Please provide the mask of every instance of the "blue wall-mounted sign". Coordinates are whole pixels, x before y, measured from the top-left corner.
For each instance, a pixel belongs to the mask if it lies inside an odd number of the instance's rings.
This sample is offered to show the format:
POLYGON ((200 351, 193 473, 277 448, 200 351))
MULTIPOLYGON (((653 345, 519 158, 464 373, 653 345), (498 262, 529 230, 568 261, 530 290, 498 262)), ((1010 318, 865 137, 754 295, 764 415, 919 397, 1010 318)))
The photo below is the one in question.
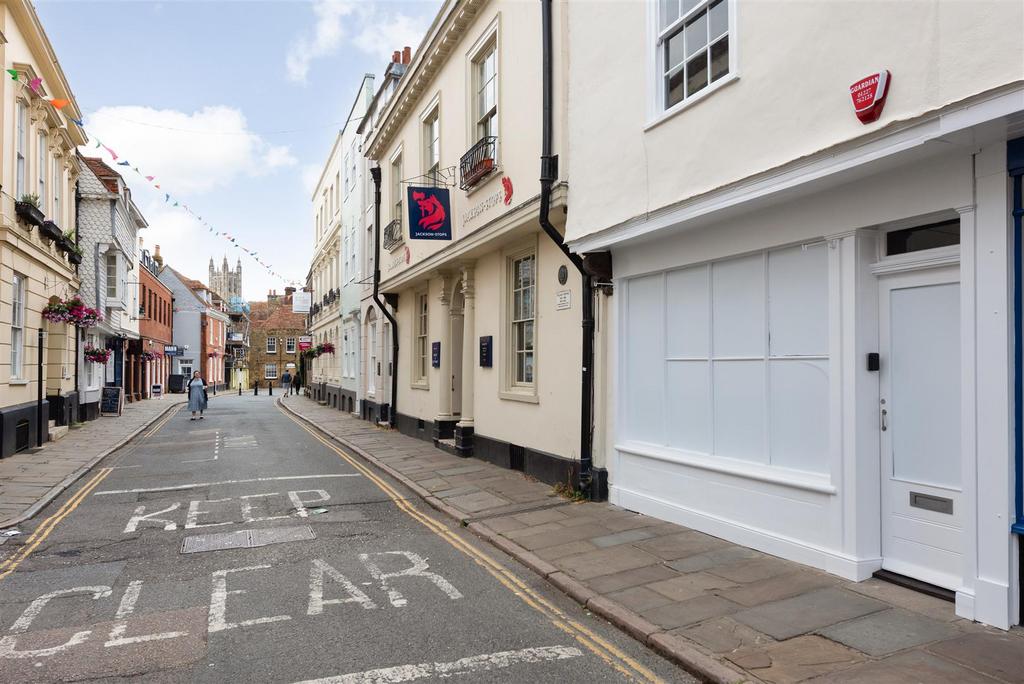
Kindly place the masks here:
POLYGON ((441 240, 452 240, 452 228, 449 191, 445 188, 408 186, 408 208, 410 239, 441 240))
POLYGON ((440 368, 441 350, 441 342, 432 342, 432 367, 436 368, 440 368))
POLYGON ((479 339, 479 363, 480 367, 492 367, 492 350, 493 336, 481 336, 479 339))

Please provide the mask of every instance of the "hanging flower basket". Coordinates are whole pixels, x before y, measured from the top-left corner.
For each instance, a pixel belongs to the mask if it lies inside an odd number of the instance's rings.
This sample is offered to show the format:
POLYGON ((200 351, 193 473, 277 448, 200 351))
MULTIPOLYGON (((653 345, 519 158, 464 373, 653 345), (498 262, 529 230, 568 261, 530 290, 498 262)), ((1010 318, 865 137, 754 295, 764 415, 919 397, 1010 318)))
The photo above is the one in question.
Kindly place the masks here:
POLYGON ((214 351, 215 352, 209 352, 207 356, 212 359, 220 356, 222 355, 218 352, 214 351))
POLYGON ((327 342, 317 346, 321 354, 329 354, 333 355, 335 352, 335 346, 331 343, 327 342))
POLYGON ((140 359, 147 361, 153 361, 157 359, 161 355, 155 352, 149 351, 143 351, 140 355, 140 359))
POLYGON ((74 296, 64 303, 67 307, 70 320, 68 321, 80 328, 84 328, 93 327, 103 320, 102 314, 97 310, 87 306, 79 296, 74 296))
POLYGON ((63 301, 56 301, 48 304, 42 311, 42 315, 45 320, 52 323, 67 323, 72 322, 68 308, 67 303, 63 301))
POLYGON ((112 353, 111 349, 99 348, 87 345, 84 351, 84 356, 86 360, 95 363, 104 364, 108 362, 112 353))

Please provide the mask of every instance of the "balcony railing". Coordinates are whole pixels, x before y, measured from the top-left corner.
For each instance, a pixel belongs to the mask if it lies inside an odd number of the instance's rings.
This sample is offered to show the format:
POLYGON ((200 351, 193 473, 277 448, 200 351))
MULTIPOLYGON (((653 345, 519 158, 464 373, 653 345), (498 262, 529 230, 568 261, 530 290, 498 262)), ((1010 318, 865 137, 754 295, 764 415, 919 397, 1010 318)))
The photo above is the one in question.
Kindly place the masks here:
POLYGON ((394 219, 385 226, 382 238, 382 244, 383 248, 389 251, 403 243, 404 239, 402 228, 402 223, 401 219, 394 219))
POLYGON ((496 146, 497 138, 493 136, 485 136, 471 148, 467 153, 462 156, 460 163, 460 175, 461 181, 460 186, 462 190, 468 190, 479 182, 494 170, 496 159, 496 146))

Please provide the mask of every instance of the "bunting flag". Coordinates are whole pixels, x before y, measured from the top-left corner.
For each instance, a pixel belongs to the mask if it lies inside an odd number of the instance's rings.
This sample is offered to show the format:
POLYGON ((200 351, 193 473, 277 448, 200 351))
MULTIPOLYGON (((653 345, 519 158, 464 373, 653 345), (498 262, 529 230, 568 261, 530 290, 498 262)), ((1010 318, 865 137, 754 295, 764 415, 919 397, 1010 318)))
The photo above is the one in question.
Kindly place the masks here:
MULTIPOLYGON (((169 193, 165 192, 165 203, 169 203, 174 198, 173 206, 182 208, 206 227, 210 233, 223 238, 232 243, 236 249, 241 249, 269 273, 287 284, 299 284, 298 281, 289 280, 274 270, 271 265, 265 262, 257 256, 258 252, 250 250, 239 244, 236 238, 227 233, 215 230, 211 225, 193 211, 189 205, 176 199, 169 193)), ((141 178, 145 179, 153 187, 160 190, 162 185, 155 183, 155 175, 146 175, 136 166, 132 166, 128 160, 118 161, 119 155, 110 147, 102 143, 99 138, 87 134, 82 120, 72 117, 65 113, 67 119, 75 124, 94 141, 94 149, 104 149, 118 166, 129 167, 141 178)), ((22 82, 18 71, 14 69, 6 69, 7 74, 22 87, 29 87, 36 95, 41 95, 40 90, 42 83, 42 78, 33 78, 27 85, 22 82)), ((46 101, 58 111, 63 110, 72 102, 68 99, 45 97, 46 101)))

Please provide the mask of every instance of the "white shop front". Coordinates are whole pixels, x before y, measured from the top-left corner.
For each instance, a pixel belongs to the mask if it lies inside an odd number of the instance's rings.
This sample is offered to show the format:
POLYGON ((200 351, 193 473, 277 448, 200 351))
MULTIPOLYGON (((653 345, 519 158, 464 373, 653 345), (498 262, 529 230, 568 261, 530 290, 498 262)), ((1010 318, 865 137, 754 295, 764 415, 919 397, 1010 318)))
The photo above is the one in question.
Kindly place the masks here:
POLYGON ((884 571, 948 591, 958 615, 1005 628, 1018 622, 1017 553, 1010 527, 1014 517, 1012 227, 1006 129, 987 139, 978 128, 927 142, 893 134, 883 149, 878 141, 728 190, 652 216, 619 232, 575 246, 578 250, 611 249, 616 281, 611 369, 617 400, 607 419, 613 429, 608 453, 611 502, 858 581, 884 571))

